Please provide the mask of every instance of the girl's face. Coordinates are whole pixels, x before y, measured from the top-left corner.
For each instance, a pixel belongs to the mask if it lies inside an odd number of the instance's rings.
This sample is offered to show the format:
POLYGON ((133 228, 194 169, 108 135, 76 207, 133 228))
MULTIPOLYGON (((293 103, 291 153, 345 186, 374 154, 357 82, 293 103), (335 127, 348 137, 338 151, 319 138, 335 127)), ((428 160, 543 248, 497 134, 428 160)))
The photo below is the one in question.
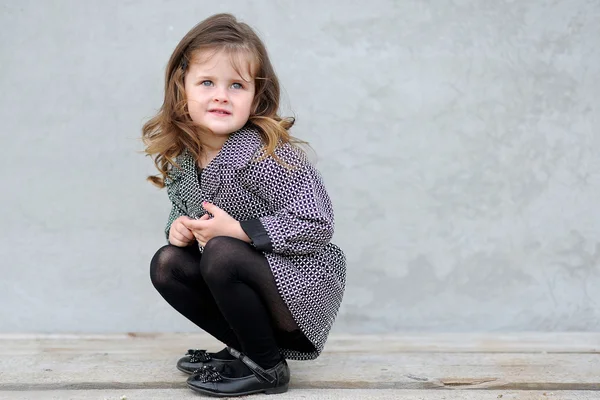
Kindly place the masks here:
POLYGON ((228 135, 242 128, 248 121, 255 92, 254 78, 251 74, 251 64, 247 61, 240 63, 242 76, 240 76, 232 64, 230 55, 220 50, 211 57, 196 59, 189 65, 184 82, 189 114, 194 122, 209 129, 216 135, 228 135))

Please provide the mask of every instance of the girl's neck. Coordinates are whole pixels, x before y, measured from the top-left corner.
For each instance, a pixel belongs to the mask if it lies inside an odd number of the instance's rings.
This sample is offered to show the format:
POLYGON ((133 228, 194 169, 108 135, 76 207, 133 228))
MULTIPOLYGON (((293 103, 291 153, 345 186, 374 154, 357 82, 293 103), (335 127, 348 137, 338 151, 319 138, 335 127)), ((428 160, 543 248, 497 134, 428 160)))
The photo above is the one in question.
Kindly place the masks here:
POLYGON ((229 137, 229 135, 221 135, 208 137, 203 135, 201 139, 203 147, 205 152, 210 153, 218 153, 222 147, 229 137))
POLYGON ((223 135, 213 136, 209 137, 203 136, 202 139, 202 154, 200 154, 200 160, 198 160, 198 165, 202 168, 204 168, 214 159, 221 149, 223 145, 229 137, 229 135, 223 135))

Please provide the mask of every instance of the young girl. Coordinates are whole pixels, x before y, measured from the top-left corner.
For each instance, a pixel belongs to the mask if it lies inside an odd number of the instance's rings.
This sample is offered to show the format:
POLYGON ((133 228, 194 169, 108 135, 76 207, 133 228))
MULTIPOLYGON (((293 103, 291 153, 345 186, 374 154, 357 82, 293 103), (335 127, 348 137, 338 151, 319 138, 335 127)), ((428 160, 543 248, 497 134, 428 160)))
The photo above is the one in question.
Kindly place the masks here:
POLYGON ((192 349, 176 363, 179 370, 192 374, 187 381, 192 390, 219 396, 232 396, 263 392, 278 393, 287 391, 290 374, 285 358, 301 360, 315 359, 321 352, 340 306, 345 286, 345 256, 339 248, 330 242, 334 228, 332 205, 319 174, 288 132, 294 120, 279 117, 279 83, 262 42, 251 28, 228 14, 217 14, 203 21, 186 34, 174 51, 167 66, 164 102, 158 114, 143 126, 143 136, 147 154, 152 156, 161 175, 147 178, 156 185, 166 187, 172 206, 165 232, 169 244, 159 249, 151 261, 151 279, 154 286, 169 304, 192 322, 228 346, 216 353, 192 349))

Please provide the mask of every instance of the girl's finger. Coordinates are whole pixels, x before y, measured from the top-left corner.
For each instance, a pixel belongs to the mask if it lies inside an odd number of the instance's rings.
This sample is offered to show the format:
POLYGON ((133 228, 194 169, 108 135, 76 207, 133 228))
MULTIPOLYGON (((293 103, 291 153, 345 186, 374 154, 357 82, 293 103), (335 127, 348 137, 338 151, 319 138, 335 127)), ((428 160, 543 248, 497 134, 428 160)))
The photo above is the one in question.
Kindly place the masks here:
POLYGON ((186 244, 182 242, 182 241, 176 238, 173 234, 169 241, 169 243, 175 246, 182 247, 186 244))
POLYGON ((174 226, 174 228, 171 233, 173 237, 177 239, 177 240, 181 240, 183 237, 180 226, 174 226))
POLYGON ((200 243, 204 243, 203 246, 205 245, 208 240, 207 236, 204 234, 198 234, 197 237, 198 242, 200 243))
POLYGON ((203 225, 202 219, 193 220, 195 219, 190 219, 188 220, 182 221, 182 225, 184 225, 187 229, 192 230, 197 230, 202 228, 204 226, 203 225))
POLYGON ((186 243, 187 242, 185 238, 178 234, 174 234, 176 235, 173 235, 173 239, 176 241, 178 246, 179 246, 186 243))
POLYGON ((189 229, 184 226, 180 226, 176 228, 176 232, 180 234, 183 237, 189 240, 191 240, 194 238, 194 234, 189 229))

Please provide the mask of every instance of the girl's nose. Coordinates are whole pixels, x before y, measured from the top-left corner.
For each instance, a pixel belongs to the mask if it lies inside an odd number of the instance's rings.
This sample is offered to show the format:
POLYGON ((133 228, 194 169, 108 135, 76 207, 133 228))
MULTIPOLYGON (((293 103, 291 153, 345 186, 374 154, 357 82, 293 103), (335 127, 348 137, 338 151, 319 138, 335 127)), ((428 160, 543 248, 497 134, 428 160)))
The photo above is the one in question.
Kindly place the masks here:
POLYGON ((228 101, 228 97, 227 94, 226 89, 220 89, 218 90, 217 90, 214 96, 213 101, 222 103, 228 101))

